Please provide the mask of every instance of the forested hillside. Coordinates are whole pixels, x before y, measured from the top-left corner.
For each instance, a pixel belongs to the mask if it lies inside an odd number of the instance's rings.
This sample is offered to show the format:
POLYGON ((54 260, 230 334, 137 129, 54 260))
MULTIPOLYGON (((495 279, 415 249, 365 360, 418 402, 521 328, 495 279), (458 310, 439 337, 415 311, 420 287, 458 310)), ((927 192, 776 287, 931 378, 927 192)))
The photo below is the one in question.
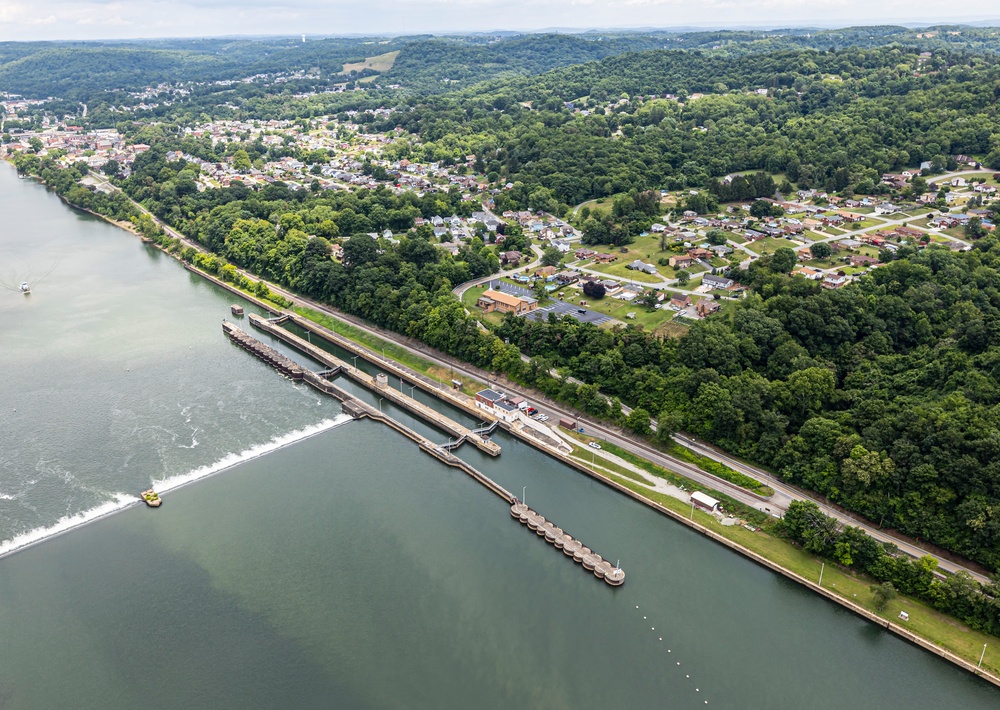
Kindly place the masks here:
POLYGON ((823 187, 843 168, 858 181, 955 153, 981 156, 988 165, 1000 168, 1000 133, 997 129, 997 100, 1000 95, 1000 69, 994 55, 973 56, 939 53, 924 59, 913 51, 895 49, 851 49, 834 52, 797 51, 733 59, 675 50, 622 55, 529 78, 488 83, 457 94, 420 101, 386 121, 385 126, 401 125, 423 137, 423 152, 435 156, 488 155, 487 170, 501 180, 523 183, 541 204, 551 199, 567 204, 635 189, 696 186, 734 171, 758 169, 781 173, 803 186, 823 187), (670 93, 683 101, 661 98, 670 93))

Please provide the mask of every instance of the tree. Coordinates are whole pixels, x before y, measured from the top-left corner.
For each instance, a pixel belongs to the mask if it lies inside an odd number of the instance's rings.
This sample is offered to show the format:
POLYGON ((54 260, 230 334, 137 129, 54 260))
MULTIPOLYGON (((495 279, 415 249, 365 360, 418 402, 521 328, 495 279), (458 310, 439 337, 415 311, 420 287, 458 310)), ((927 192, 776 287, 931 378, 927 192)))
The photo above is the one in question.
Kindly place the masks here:
POLYGON ((116 160, 112 159, 107 161, 101 168, 102 172, 110 177, 116 176, 120 170, 120 163, 116 160))
POLYGON ((598 300, 602 298, 606 295, 606 288, 600 281, 590 281, 585 283, 582 288, 584 294, 593 299, 598 300))
POLYGON ((779 247, 770 258, 770 269, 776 273, 789 273, 795 266, 797 262, 797 255, 790 247, 779 247))
POLYGON ((251 170, 253 166, 248 153, 246 150, 241 148, 233 154, 233 165, 234 169, 241 173, 245 173, 251 170))
POLYGON ((706 236, 707 240, 710 244, 718 246, 725 245, 728 239, 726 234, 723 230, 717 229, 711 229, 706 236))
POLYGON ((541 261, 544 266, 556 266, 561 263, 563 256, 559 249, 553 246, 545 248, 541 261))
POLYGON ((832 253, 832 249, 829 244, 822 242, 817 242, 808 247, 813 257, 817 259, 822 259, 829 258, 832 253))
POLYGON ((685 270, 681 270, 677 272, 677 284, 682 287, 688 285, 690 281, 690 273, 685 270))
POLYGON ((897 592, 892 583, 887 581, 877 585, 871 585, 870 590, 874 595, 873 600, 875 609, 880 612, 883 611, 889 602, 897 597, 897 592))
POLYGON ((760 219, 771 215, 771 204, 767 201, 758 199, 751 204, 750 213, 753 217, 760 219))
POLYGON ((964 228, 964 233, 967 238, 972 239, 978 239, 986 232, 982 226, 981 218, 977 217, 971 217, 968 221, 964 228))
POLYGON ((650 426, 650 414, 646 409, 639 407, 632 410, 626 418, 624 423, 625 427, 637 434, 644 436, 649 435, 651 431, 650 426))

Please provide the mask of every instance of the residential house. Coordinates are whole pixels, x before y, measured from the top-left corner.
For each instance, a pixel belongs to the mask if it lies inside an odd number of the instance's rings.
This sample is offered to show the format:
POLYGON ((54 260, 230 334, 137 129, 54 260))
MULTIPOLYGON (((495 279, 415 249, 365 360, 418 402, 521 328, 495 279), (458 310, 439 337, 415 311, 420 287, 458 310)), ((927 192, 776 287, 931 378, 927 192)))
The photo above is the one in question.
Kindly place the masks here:
POLYGON ((821 283, 822 288, 835 289, 841 288, 847 283, 848 279, 847 275, 843 271, 839 271, 834 274, 827 274, 821 283))
POLYGON ((668 260, 669 266, 680 269, 688 268, 695 262, 694 258, 688 255, 680 255, 678 256, 671 256, 668 260))
POLYGON ((668 307, 673 310, 680 310, 688 308, 693 305, 692 301, 689 295, 685 294, 679 294, 672 297, 669 302, 668 307))
POLYGON ((579 279, 579 273, 570 270, 566 270, 556 274, 555 277, 556 281, 561 285, 566 285, 576 283, 579 279))
POLYGON ((696 305, 696 312, 699 317, 704 318, 719 311, 721 307, 716 301, 702 299, 696 305))
POLYGON ((793 275, 800 275, 809 280, 821 280, 825 274, 820 270, 805 266, 798 266, 793 271, 793 275))
POLYGON ((735 281, 727 277, 718 275, 706 274, 702 279, 702 285, 711 287, 713 289, 727 290, 735 286, 735 281))
POLYGON ((522 258, 521 252, 517 251, 507 251, 500 254, 500 261, 502 266, 518 266, 522 258))
POLYGON ((645 263, 639 260, 636 260, 627 265, 626 268, 633 270, 641 271, 648 274, 656 274, 657 272, 656 267, 651 264, 645 263))
POLYGON ((877 265, 880 263, 878 259, 869 256, 858 254, 850 256, 850 262, 852 266, 872 266, 877 265))

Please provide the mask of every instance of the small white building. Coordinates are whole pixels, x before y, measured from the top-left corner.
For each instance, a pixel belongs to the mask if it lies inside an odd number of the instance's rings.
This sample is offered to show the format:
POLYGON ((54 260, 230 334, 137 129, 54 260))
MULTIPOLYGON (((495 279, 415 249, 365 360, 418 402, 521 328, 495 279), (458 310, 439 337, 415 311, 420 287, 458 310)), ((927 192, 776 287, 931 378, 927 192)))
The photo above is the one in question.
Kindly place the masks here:
POLYGON ((717 512, 719 504, 719 501, 699 491, 694 491, 690 497, 690 501, 694 506, 711 513, 717 512))

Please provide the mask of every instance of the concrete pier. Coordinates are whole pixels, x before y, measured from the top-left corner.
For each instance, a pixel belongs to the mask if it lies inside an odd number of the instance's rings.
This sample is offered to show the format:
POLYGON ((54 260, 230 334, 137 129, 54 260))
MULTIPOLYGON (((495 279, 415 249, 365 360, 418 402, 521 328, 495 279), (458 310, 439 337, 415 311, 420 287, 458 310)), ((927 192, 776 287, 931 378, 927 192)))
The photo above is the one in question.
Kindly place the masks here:
MULTIPOLYGON (((417 443, 420 449, 449 466, 461 470, 510 505, 511 516, 578 563, 611 586, 619 586, 624 582, 625 572, 614 566, 520 501, 515 496, 470 464, 452 454, 448 448, 432 441, 335 385, 320 374, 303 367, 243 331, 231 323, 223 321, 223 331, 237 345, 271 365, 294 380, 300 380, 342 402, 344 411, 356 419, 367 417, 384 423, 417 443)), ((308 354, 342 372, 351 367, 324 351, 313 356, 311 345, 284 330, 288 338, 294 338, 309 347, 308 354)), ((466 437, 478 437, 475 433, 463 428, 466 437)), ((251 322, 262 320, 251 314, 251 322)), ((362 372, 371 382, 375 379, 362 372)), ((452 426, 459 427, 457 423, 451 422, 452 426)))
MULTIPOLYGON (((249 317, 251 325, 276 337, 331 368, 326 372, 334 371, 339 375, 346 376, 396 405, 416 415, 449 435, 453 438, 448 444, 448 448, 457 448, 461 443, 468 442, 492 456, 500 455, 501 450, 499 445, 478 433, 454 421, 445 415, 389 386, 365 372, 338 358, 326 350, 315 345, 281 327, 279 322, 271 322, 252 313, 249 317)), ((291 316, 282 316, 283 320, 294 320, 291 316)), ((484 412, 477 410, 478 415, 482 416, 484 412)))
POLYGON ((599 579, 612 586, 621 586, 625 581, 625 572, 620 567, 612 565, 597 554, 530 508, 524 503, 514 499, 510 509, 511 516, 557 549, 561 549, 565 555, 570 557, 587 571, 591 572, 599 579))

